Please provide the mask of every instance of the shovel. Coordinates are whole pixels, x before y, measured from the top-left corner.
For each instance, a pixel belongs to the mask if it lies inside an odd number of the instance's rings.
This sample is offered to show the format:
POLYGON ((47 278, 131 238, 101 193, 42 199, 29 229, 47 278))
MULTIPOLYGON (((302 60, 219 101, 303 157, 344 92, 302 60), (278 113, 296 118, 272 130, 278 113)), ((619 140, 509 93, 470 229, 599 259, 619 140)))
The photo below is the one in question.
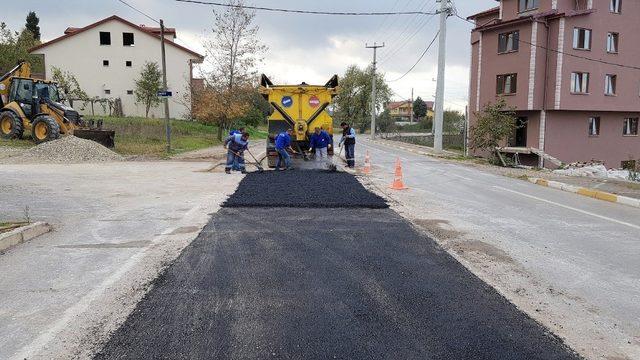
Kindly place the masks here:
POLYGON ((250 151, 249 149, 245 150, 248 152, 255 162, 255 166, 257 167, 259 173, 260 173, 264 172, 264 168, 260 165, 260 163, 256 158, 250 151))

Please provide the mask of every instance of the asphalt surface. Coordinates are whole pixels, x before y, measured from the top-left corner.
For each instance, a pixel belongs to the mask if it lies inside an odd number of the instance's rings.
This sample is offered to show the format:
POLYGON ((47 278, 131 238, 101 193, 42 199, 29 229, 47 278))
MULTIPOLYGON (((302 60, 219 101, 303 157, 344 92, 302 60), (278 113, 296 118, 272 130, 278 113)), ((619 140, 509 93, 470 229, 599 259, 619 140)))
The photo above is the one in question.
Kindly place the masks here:
MULTIPOLYGON (((228 208, 219 211, 199 236, 156 281, 154 286, 124 323, 96 355, 96 359, 475 359, 578 359, 559 340, 518 310, 495 291, 470 273, 430 239, 415 231, 411 225, 390 209, 300 209, 284 207, 258 208, 228 208)), ((324 186, 322 176, 306 179, 319 187, 324 186)), ((286 188, 295 189, 298 182, 293 176, 286 188)), ((269 177, 263 177, 263 186, 268 186, 269 177)))
POLYGON ((366 190, 352 175, 341 172, 318 170, 296 170, 292 171, 267 171, 263 173, 250 173, 242 180, 237 191, 225 202, 224 207, 264 207, 275 206, 305 208, 352 208, 356 207, 367 208, 387 208, 388 206, 384 199, 366 190))

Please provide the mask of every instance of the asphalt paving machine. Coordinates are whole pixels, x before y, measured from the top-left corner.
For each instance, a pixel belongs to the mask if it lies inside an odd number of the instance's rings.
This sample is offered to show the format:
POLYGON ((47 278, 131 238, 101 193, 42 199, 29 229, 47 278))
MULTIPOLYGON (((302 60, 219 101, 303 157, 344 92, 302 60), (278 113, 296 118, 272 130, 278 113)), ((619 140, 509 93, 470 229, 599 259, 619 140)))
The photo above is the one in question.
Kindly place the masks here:
MULTIPOLYGON (((334 75, 325 85, 311 85, 304 83, 297 85, 274 85, 263 73, 261 77, 259 91, 267 101, 272 105, 273 111, 268 120, 268 131, 269 135, 266 150, 269 167, 274 168, 278 157, 275 147, 275 138, 279 133, 293 128, 292 143, 292 148, 298 152, 293 158, 302 158, 307 159, 306 151, 309 149, 310 137, 316 126, 328 132, 333 140, 333 120, 331 115, 332 101, 338 92, 338 76, 334 75)), ((333 145, 329 150, 329 155, 333 155, 333 145)))
POLYGON ((0 137, 5 139, 22 138, 25 130, 30 131, 32 139, 37 143, 54 140, 63 135, 71 135, 95 141, 109 148, 114 148, 115 131, 103 130, 101 121, 85 121, 76 110, 62 103, 63 99, 55 82, 32 78, 30 64, 26 62, 21 62, 0 78, 0 137))

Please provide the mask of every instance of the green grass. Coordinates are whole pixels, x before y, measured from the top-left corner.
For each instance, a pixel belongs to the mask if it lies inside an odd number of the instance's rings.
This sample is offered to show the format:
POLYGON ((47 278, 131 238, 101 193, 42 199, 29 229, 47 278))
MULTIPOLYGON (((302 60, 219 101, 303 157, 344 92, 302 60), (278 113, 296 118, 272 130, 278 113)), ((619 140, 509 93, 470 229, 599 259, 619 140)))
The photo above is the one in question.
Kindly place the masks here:
MULTIPOLYGON (((165 158, 169 156, 165 151, 166 146, 165 139, 165 126, 164 119, 152 119, 133 117, 120 118, 112 117, 92 117, 97 119, 103 120, 105 129, 116 131, 115 140, 115 152, 124 155, 132 155, 161 158, 165 158)), ((206 125, 197 122, 171 119, 171 133, 172 151, 171 155, 200 149, 221 144, 217 137, 217 127, 212 125, 206 125)), ((29 135, 27 131, 21 140, 0 140, 0 146, 27 148, 35 145, 29 135)), ((267 134, 265 126, 257 128, 248 128, 252 140, 265 139, 267 134)))

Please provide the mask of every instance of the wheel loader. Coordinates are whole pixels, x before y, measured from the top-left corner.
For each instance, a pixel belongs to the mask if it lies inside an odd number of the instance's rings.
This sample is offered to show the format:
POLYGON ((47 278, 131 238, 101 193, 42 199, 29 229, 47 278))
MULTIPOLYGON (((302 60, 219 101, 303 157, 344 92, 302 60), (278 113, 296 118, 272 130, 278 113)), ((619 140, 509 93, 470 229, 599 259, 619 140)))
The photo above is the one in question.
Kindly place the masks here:
MULTIPOLYGON (((36 79, 31 77, 31 65, 26 62, 20 62, 18 65, 0 78, 0 136, 5 139, 22 138, 25 130, 30 131, 33 141, 38 144, 43 142, 57 139, 62 135, 71 135, 95 141, 109 148, 114 148, 115 131, 101 130, 100 121, 97 128, 93 128, 84 121, 77 111, 72 108, 62 104, 62 98, 55 82, 36 79)), ((94 124, 93 120, 90 124, 94 124)))
MULTIPOLYGON (((306 152, 310 144, 310 137, 316 127, 326 130, 333 140, 333 120, 329 110, 334 97, 339 93, 338 76, 334 75, 325 85, 311 85, 304 83, 297 85, 274 85, 266 75, 262 74, 260 82, 259 91, 272 107, 273 111, 268 120, 268 126, 269 138, 267 142, 267 155, 269 167, 274 167, 278 156, 275 147, 275 137, 281 132, 285 131, 289 128, 293 130, 291 147, 299 153, 292 158, 296 159, 301 156, 306 160, 307 156, 306 152)), ((333 143, 327 153, 333 156, 333 143)))

